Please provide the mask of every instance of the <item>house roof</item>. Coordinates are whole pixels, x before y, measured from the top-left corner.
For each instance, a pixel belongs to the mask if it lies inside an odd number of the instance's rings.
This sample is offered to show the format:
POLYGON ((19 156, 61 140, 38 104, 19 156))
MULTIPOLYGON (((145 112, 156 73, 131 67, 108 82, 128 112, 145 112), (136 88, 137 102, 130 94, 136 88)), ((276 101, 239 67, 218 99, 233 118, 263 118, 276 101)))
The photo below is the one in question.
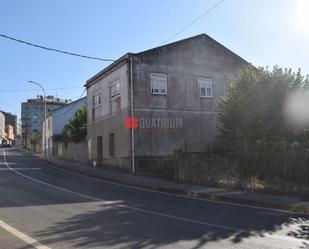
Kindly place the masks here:
POLYGON ((78 99, 67 104, 53 110, 48 116, 50 116, 54 114, 56 113, 54 112, 57 112, 61 109, 66 108, 70 106, 72 106, 72 109, 74 105, 79 102, 86 99, 88 97, 84 97, 79 99, 78 99))
POLYGON ((222 48, 227 52, 232 54, 232 55, 237 57, 242 60, 246 63, 250 63, 248 62, 237 54, 232 51, 214 39, 205 33, 203 33, 201 34, 187 38, 180 40, 167 44, 163 45, 153 48, 134 54, 137 55, 142 55, 146 53, 150 53, 156 50, 169 48, 176 47, 174 46, 182 43, 186 43, 192 40, 204 39, 210 41, 215 44, 222 48))
POLYGON ((152 51, 166 48, 173 47, 178 44, 187 42, 191 40, 205 38, 210 41, 221 47, 229 53, 230 53, 235 56, 244 61, 244 62, 250 64, 247 61, 220 43, 206 34, 204 33, 198 35, 180 40, 167 44, 153 48, 137 53, 127 53, 102 70, 98 73, 89 79, 84 86, 88 88, 90 86, 96 82, 96 80, 103 76, 104 74, 108 73, 113 70, 119 65, 130 58, 132 56, 139 56, 144 54, 154 52, 152 51))
POLYGON ((102 76, 106 73, 110 71, 116 67, 121 63, 126 60, 129 59, 132 53, 126 53, 126 54, 119 58, 111 64, 96 74, 86 81, 86 84, 84 86, 88 88, 93 82, 102 76))

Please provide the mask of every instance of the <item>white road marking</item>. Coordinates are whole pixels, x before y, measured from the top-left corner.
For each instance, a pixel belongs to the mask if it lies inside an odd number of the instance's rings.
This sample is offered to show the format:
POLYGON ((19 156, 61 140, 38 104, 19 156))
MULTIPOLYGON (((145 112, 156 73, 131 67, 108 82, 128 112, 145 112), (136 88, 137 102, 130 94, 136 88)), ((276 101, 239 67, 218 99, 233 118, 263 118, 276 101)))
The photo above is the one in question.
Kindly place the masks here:
POLYGON ((184 221, 201 225, 204 225, 212 227, 219 228, 226 230, 233 231, 243 231, 241 230, 236 228, 220 225, 204 222, 172 215, 167 214, 159 212, 152 211, 140 208, 125 205, 121 204, 115 204, 114 202, 110 202, 99 198, 94 197, 89 195, 83 194, 63 188, 44 182, 26 175, 22 173, 17 171, 10 167, 6 160, 6 154, 4 150, 3 153, 5 166, 17 174, 27 179, 40 184, 43 185, 71 194, 93 201, 98 201, 108 205, 112 205, 121 208, 131 209, 132 210, 149 214, 165 217, 170 218, 181 221, 184 221))
MULTIPOLYGON (((43 161, 44 163, 50 167, 67 173, 73 175, 89 179, 95 181, 101 182, 112 185, 137 190, 144 192, 156 193, 157 194, 175 197, 180 198, 190 199, 192 200, 205 202, 222 204, 230 206, 236 206, 249 208, 254 209, 265 210, 269 211, 280 212, 290 214, 300 214, 291 211, 280 209, 271 208, 255 206, 247 204, 231 203, 232 202, 214 200, 198 198, 199 197, 194 197, 186 195, 175 194, 171 193, 154 190, 140 187, 133 186, 121 183, 117 183, 107 180, 100 179, 93 177, 85 175, 80 174, 82 173, 77 173, 58 167, 53 165, 47 161, 43 161)), ((305 216, 307 215, 305 214, 301 214, 305 216)))
MULTIPOLYGON (((11 168, 18 171, 29 171, 38 170, 42 170, 42 168, 11 168)), ((0 168, 0 171, 8 171, 9 169, 9 171, 12 169, 4 168, 0 168)))
MULTIPOLYGON (((103 202, 103 204, 111 205, 119 208, 123 208, 132 210, 144 213, 163 217, 195 224, 207 226, 235 232, 246 233, 251 232, 246 230, 240 229, 233 227, 221 225, 200 221, 173 215, 168 214, 160 212, 152 211, 141 208, 134 207, 122 204, 118 204, 117 202, 108 201, 88 195, 69 190, 38 180, 26 175, 11 168, 8 164, 6 160, 6 155, 4 150, 3 152, 4 162, 7 167, 17 174, 34 182, 68 193, 72 194, 94 201, 98 201, 103 202)), ((283 240, 288 241, 307 243, 309 241, 302 239, 289 236, 275 235, 266 233, 262 235, 270 238, 283 240)))
POLYGON ((6 160, 6 154, 4 149, 3 153, 5 166, 10 170, 21 176, 30 180, 37 183, 53 188, 64 192, 80 196, 81 197, 88 199, 90 199, 93 201, 101 201, 101 199, 100 199, 86 195, 72 191, 50 184, 47 183, 36 179, 28 176, 19 172, 13 168, 10 167, 6 160))
POLYGON ((34 239, 16 229, 6 223, 1 220, 0 221, 0 227, 4 229, 16 237, 28 244, 37 249, 51 249, 51 248, 47 246, 42 244, 34 239))

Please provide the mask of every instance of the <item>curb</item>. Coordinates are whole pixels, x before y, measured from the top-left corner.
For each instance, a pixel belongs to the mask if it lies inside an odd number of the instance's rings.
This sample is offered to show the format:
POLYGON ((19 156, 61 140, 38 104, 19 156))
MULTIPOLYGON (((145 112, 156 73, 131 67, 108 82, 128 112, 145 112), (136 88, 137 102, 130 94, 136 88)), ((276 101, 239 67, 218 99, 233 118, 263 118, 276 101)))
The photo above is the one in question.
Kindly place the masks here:
POLYGON ((86 176, 91 178, 110 182, 113 183, 126 185, 132 187, 136 187, 148 189, 157 191, 166 192, 183 195, 187 195, 190 196, 187 191, 177 189, 167 188, 155 185, 151 185, 136 183, 138 184, 133 184, 129 182, 120 180, 120 179, 115 180, 114 178, 108 177, 96 176, 98 175, 91 174, 81 171, 67 167, 63 167, 63 166, 47 160, 43 159, 38 159, 48 164, 52 165, 55 167, 69 171, 78 174, 82 176, 86 176))
MULTIPOLYGON (((97 175, 82 171, 77 169, 73 169, 70 167, 66 167, 50 161, 46 159, 38 158, 37 159, 60 169, 62 169, 78 174, 82 176, 86 176, 95 179, 97 179, 125 185, 132 187, 136 187, 143 188, 156 191, 169 193, 174 194, 181 195, 194 198, 207 199, 215 201, 222 201, 222 202, 238 204, 249 205, 257 207, 266 208, 278 209, 278 211, 287 211, 294 214, 298 214, 309 215, 309 202, 304 202, 293 204, 289 204, 273 203, 265 201, 248 199, 243 198, 239 198, 231 196, 227 196, 221 193, 220 194, 202 193, 191 191, 180 190, 180 189, 162 187, 157 185, 137 183, 133 184, 130 182, 110 177, 97 176, 97 175)), ((36 156, 28 151, 23 151, 30 155, 34 157, 36 156)))
POLYGON ((127 185, 133 187, 138 187, 157 191, 171 193, 196 198, 207 199, 217 201, 223 201, 223 202, 239 204, 250 205, 258 207, 272 208, 275 209, 287 211, 296 214, 304 214, 309 215, 309 206, 304 206, 297 204, 289 205, 285 205, 278 203, 273 203, 262 201, 256 201, 249 199, 239 198, 228 196, 214 194, 210 194, 200 193, 171 188, 167 188, 159 186, 143 184, 137 183, 138 184, 133 184, 126 181, 122 181, 118 179, 116 181, 114 178, 97 176, 92 174, 87 173, 67 167, 64 167, 53 162, 47 160, 41 159, 41 160, 58 168, 64 169, 75 173, 96 179, 99 179, 111 182, 116 183, 127 185))

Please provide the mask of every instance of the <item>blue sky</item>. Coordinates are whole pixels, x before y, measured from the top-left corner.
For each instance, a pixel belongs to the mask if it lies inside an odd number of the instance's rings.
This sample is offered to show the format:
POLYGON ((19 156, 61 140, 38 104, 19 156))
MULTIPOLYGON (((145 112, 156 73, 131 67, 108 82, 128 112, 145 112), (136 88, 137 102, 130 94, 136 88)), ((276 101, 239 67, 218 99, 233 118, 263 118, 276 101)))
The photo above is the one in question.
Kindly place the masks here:
MULTIPOLYGON (((111 1, 95 0, 55 0, 51 1, 43 0, 22 0, 0 1, 0 33, 35 43, 60 49, 93 56, 116 59, 127 52, 139 52, 159 45, 176 32, 220 0, 115 0, 111 1)), ((278 65, 284 67, 301 68, 304 74, 309 74, 309 16, 309 0, 225 0, 221 5, 170 41, 174 41, 202 33, 206 33, 248 61, 257 66, 271 66, 278 65)), ((48 90, 46 94, 55 95, 61 98, 67 98, 76 99, 82 94, 85 81, 109 63, 78 58, 46 51, 30 47, 7 40, 0 37, 0 109, 20 115, 20 103, 41 93, 37 87, 29 84, 28 80, 41 82, 47 89, 75 87, 71 89, 48 90)))

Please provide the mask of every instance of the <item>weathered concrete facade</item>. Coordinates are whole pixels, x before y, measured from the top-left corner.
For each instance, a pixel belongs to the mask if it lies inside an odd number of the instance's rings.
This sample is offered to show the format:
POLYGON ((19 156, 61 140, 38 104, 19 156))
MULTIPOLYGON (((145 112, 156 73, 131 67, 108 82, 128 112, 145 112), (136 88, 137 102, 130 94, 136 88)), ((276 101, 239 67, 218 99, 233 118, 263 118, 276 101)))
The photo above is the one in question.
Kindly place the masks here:
POLYGON ((218 133, 217 127, 218 123, 217 119, 220 97, 226 94, 231 80, 235 79, 243 67, 248 63, 244 60, 205 34, 183 40, 136 54, 127 54, 88 81, 86 85, 88 90, 88 107, 93 100, 93 95, 100 90, 102 94, 102 106, 97 108, 100 115, 95 118, 101 121, 92 122, 88 123, 89 147, 94 161, 97 156, 95 152, 98 147, 94 141, 99 136, 103 136, 103 162, 107 162, 110 157, 106 154, 104 149, 108 144, 108 134, 112 132, 115 136, 115 154, 111 165, 118 166, 122 163, 121 158, 126 158, 125 168, 130 168, 130 158, 132 154, 131 139, 131 130, 125 127, 125 120, 131 113, 130 91, 131 87, 130 81, 132 76, 133 88, 133 106, 134 116, 138 121, 138 128, 134 129, 134 155, 136 159, 136 168, 143 167, 146 158, 164 157, 168 159, 172 157, 175 150, 192 151, 196 152, 208 150, 218 133), (121 110, 116 116, 108 112, 110 102, 108 86, 118 77, 122 78, 120 86, 121 110), (99 108, 105 108, 107 112, 99 108))
POLYGON ((88 119, 88 144, 89 158, 91 161, 95 161, 99 164, 103 164, 128 170, 131 166, 131 143, 130 130, 126 129, 125 126, 126 119, 129 115, 129 93, 128 72, 129 68, 128 63, 124 62, 119 64, 115 67, 102 75, 95 76, 91 84, 87 89, 88 119), (116 84, 119 84, 119 93, 117 96, 111 97, 111 87, 116 84), (114 134, 114 155, 110 150, 110 138, 111 134, 114 134), (99 103, 94 104, 94 98, 100 99, 99 103))
POLYGON ((62 159, 88 163, 89 159, 88 156, 87 143, 83 142, 75 143, 71 142, 65 143, 67 142, 55 142, 55 157, 58 157, 62 159))

